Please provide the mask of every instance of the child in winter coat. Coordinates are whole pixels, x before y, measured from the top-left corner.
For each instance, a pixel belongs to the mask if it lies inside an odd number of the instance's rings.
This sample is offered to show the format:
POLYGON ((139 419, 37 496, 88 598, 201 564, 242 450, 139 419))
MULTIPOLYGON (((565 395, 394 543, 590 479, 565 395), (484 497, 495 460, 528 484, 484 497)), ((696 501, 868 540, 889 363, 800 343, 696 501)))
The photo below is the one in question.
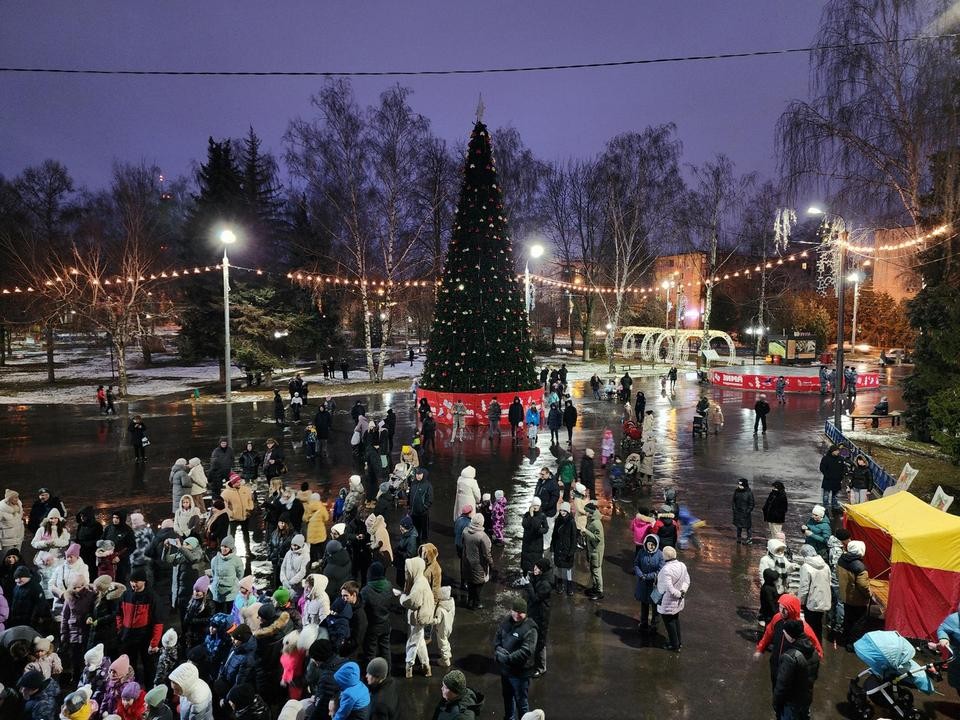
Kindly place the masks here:
POLYGON ((25 668, 25 672, 33 670, 41 673, 45 679, 58 679, 63 670, 61 659, 54 649, 53 643, 54 636, 38 637, 34 639, 30 660, 25 668))
POLYGON ((60 563, 65 562, 52 553, 47 551, 39 551, 34 558, 34 562, 38 569, 39 581, 44 593, 45 598, 52 603, 54 596, 50 588, 51 581, 60 563))
POLYGON ((109 676, 109 670, 112 660, 104 655, 104 646, 98 643, 89 649, 83 656, 83 669, 80 675, 79 682, 79 687, 90 687, 92 698, 99 706, 102 702, 102 698, 109 676))
POLYGON ((606 468, 609 461, 614 455, 615 449, 614 439, 612 430, 608 428, 605 428, 603 434, 601 445, 601 468, 606 468))
POLYGON ((114 559, 118 557, 115 551, 115 547, 113 542, 109 540, 99 540, 96 544, 95 554, 97 561, 97 576, 108 575, 112 581, 116 579, 116 570, 117 564, 114 559))
POLYGON ((328 636, 334 648, 340 648, 346 641, 350 639, 350 621, 352 618, 352 606, 341 598, 338 598, 332 603, 330 613, 320 625, 327 629, 328 636))
POLYGON ((170 707, 167 703, 167 696, 170 689, 165 685, 158 685, 145 694, 145 702, 147 710, 144 720, 173 720, 173 714, 170 707))
POLYGON ((116 714, 120 705, 124 688, 135 681, 134 671, 126 654, 122 654, 110 664, 109 671, 103 693, 100 709, 101 715, 116 714))
POLYGON ((502 490, 496 490, 494 494, 494 502, 492 508, 492 520, 493 542, 496 544, 504 544, 505 540, 504 534, 507 510, 507 498, 502 490))
POLYGON ((283 559, 280 569, 279 578, 282 586, 296 593, 301 592, 303 580, 306 576, 309 565, 309 548, 306 544, 305 537, 301 534, 296 534, 293 538, 289 549, 283 559))
POLYGON ((450 586, 442 586, 440 592, 440 598, 436 604, 435 616, 433 628, 433 636, 437 641, 440 654, 439 665, 443 667, 451 667, 452 651, 450 641, 450 636, 452 632, 456 610, 450 586))
POLYGON ((141 720, 146 711, 145 694, 137 682, 131 681, 124 686, 121 692, 121 698, 116 710, 116 715, 122 720, 141 720))
POLYGON ((317 456, 318 446, 318 441, 317 432, 315 426, 310 423, 306 428, 304 439, 304 445, 307 460, 315 460, 317 456))
POLYGON ((205 638, 214 609, 213 602, 208 592, 210 581, 207 575, 202 575, 193 586, 193 593, 184 611, 181 627, 185 648, 189 649, 195 646, 205 638))
POLYGON ((779 595, 787 592, 788 578, 792 572, 797 572, 797 587, 799 587, 799 566, 788 559, 786 552, 786 546, 783 541, 775 538, 767 541, 767 552, 760 560, 758 567, 760 579, 763 580, 765 570, 772 569, 777 573, 776 588, 779 595))
POLYGON ((639 551, 643 546, 645 538, 649 535, 652 529, 654 520, 653 518, 643 513, 638 511, 631 522, 631 529, 636 551, 639 551))
POLYGON ((283 637, 282 644, 282 652, 280 658, 280 663, 282 668, 281 685, 286 688, 290 699, 299 700, 303 695, 303 687, 306 652, 299 648, 298 642, 300 633, 296 630, 283 637))
POLYGON ((346 488, 341 488, 333 507, 333 523, 339 523, 343 515, 346 499, 348 494, 346 488))
POLYGON ((330 602, 327 594, 328 578, 322 574, 316 573, 307 576, 304 582, 304 602, 302 615, 304 624, 320 625, 330 613, 330 602))
POLYGON ((179 638, 177 632, 172 628, 168 628, 164 633, 161 639, 161 648, 157 662, 153 685, 166 685, 170 673, 178 665, 178 644, 179 638))

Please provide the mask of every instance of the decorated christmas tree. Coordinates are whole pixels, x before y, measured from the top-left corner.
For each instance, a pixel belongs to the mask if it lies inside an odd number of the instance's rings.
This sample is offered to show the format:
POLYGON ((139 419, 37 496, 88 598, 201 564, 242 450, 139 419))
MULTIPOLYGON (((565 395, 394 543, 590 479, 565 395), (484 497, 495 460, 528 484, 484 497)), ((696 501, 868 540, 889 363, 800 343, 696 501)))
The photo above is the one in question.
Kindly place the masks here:
POLYGON ((429 390, 450 393, 491 393, 527 390, 538 386, 530 340, 522 286, 516 276, 511 243, 491 147, 490 133, 479 118, 471 135, 463 172, 463 179, 442 281, 437 291, 435 313, 421 386, 429 390))

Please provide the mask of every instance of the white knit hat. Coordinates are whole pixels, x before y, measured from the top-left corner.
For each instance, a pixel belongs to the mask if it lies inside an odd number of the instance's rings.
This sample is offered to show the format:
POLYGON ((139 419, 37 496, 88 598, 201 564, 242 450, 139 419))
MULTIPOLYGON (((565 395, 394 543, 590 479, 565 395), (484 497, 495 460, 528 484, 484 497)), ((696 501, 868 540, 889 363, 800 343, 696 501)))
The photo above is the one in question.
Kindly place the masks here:
POLYGON ((176 646, 178 642, 178 633, 172 628, 170 628, 162 635, 161 642, 164 648, 172 648, 176 646))

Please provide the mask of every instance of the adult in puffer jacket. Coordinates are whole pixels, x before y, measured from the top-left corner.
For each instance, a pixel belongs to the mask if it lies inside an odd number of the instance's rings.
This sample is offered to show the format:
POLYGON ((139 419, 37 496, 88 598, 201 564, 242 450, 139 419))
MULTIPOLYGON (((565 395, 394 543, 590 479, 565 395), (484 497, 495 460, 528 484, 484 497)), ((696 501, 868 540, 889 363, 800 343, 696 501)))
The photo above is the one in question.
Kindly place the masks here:
POLYGON ((783 541, 776 539, 770 539, 767 543, 767 553, 759 560, 758 574, 762 584, 764 571, 768 569, 774 570, 778 576, 776 586, 779 593, 786 592, 790 573, 798 569, 798 566, 786 557, 786 545, 783 541))
POLYGON ((452 659, 452 650, 450 641, 456 613, 456 604, 452 597, 452 588, 444 585, 441 589, 440 598, 436 604, 433 632, 438 644, 438 649, 440 654, 439 663, 440 667, 450 667, 452 659))
POLYGON ((390 612, 396 603, 392 585, 386 578, 385 569, 381 563, 373 562, 368 572, 367 583, 360 591, 363 610, 366 615, 367 625, 362 642, 362 658, 365 663, 376 657, 384 658, 389 665, 391 659, 390 644, 391 623, 390 612))
POLYGON ((0 551, 5 552, 10 549, 20 550, 23 542, 25 527, 23 517, 23 508, 17 491, 6 489, 4 498, 0 503, 0 551))
POLYGON ((869 575, 863 560, 866 548, 864 541, 850 540, 847 544, 847 550, 840 557, 837 564, 837 573, 839 585, 839 595, 844 607, 843 633, 845 643, 849 646, 864 633, 863 620, 866 614, 870 596, 869 591, 869 575))
POLYGON ((659 550, 659 537, 651 533, 646 536, 641 547, 637 549, 634 560, 634 570, 637 580, 635 591, 635 597, 641 604, 639 630, 644 631, 656 626, 658 614, 656 610, 656 605, 651 598, 651 593, 656 586, 657 576, 664 563, 663 553, 659 550))
POLYGON ((188 473, 191 480, 190 494, 192 495, 195 506, 201 509, 205 508, 203 499, 208 489, 208 480, 201 462, 199 458, 195 457, 189 460, 188 465, 189 469, 188 473))
POLYGON ((309 567, 309 548, 302 534, 297 534, 292 539, 290 549, 284 557, 280 570, 280 581, 282 586, 293 591, 300 592, 309 567))
POLYGON ((330 600, 327 593, 328 579, 324 574, 310 574, 304 580, 304 591, 305 599, 303 609, 303 624, 319 624, 330 614, 330 600))
POLYGON ((435 611, 435 600, 430 586, 424 575, 425 563, 420 557, 408 558, 405 563, 405 588, 399 599, 401 606, 407 610, 408 634, 405 653, 405 676, 409 679, 412 675, 415 661, 419 659, 427 677, 432 676, 424 634, 426 626, 432 624, 435 611))
POLYGON ((668 546, 662 550, 664 564, 658 574, 656 584, 657 589, 662 595, 662 599, 656 609, 662 617, 668 633, 669 644, 664 648, 679 652, 682 646, 682 639, 679 618, 685 606, 685 595, 690 585, 690 579, 686 566, 678 560, 675 548, 668 546))
POLYGON ((820 505, 815 505, 811 512, 811 516, 805 525, 801 526, 805 536, 805 542, 813 547, 821 557, 826 558, 828 540, 832 533, 832 529, 829 521, 825 516, 826 512, 824 507, 820 505))
POLYGON ((169 479, 171 485, 172 501, 172 511, 175 512, 180 506, 180 501, 183 496, 190 493, 192 485, 192 480, 189 475, 190 469, 186 459, 178 458, 170 470, 169 479))
POLYGON ((831 583, 830 570, 823 558, 819 556, 814 548, 809 545, 803 545, 800 551, 802 562, 800 570, 800 585, 797 593, 804 611, 804 617, 819 639, 822 641, 823 623, 823 617, 831 608, 831 583))
POLYGON ((330 540, 326 546, 322 574, 328 578, 327 593, 331 602, 338 597, 341 585, 352 577, 352 563, 349 553, 338 540, 330 540))
POLYGON ((369 691, 361 680, 359 666, 354 662, 345 662, 334 674, 334 678, 340 688, 340 694, 333 720, 365 720, 369 717, 370 695, 369 691))
MULTIPOLYGON (((767 623, 764 634, 755 647, 754 659, 759 659, 767 648, 771 648, 770 669, 771 685, 775 684, 777 671, 781 655, 790 645, 783 635, 785 620, 801 620, 801 606, 800 601, 796 596, 789 594, 782 594, 778 600, 779 612, 767 623)), ((804 621, 804 633, 816 650, 819 657, 823 657, 822 645, 809 625, 804 621)))
POLYGON ((244 576, 244 561, 235 554, 235 541, 233 536, 226 536, 221 540, 219 552, 215 555, 211 561, 212 580, 210 584, 210 592, 219 612, 231 612, 232 606, 239 589, 239 582, 244 576))
POLYGON ((213 716, 212 693, 207 683, 200 679, 196 666, 191 663, 183 663, 170 673, 169 680, 175 693, 180 696, 180 720, 212 720, 213 716))
POLYGON ((812 703, 814 684, 818 676, 820 660, 809 639, 804 635, 801 621, 784 621, 784 635, 789 644, 781 656, 773 690, 773 705, 778 718, 800 718, 809 717, 809 708, 812 703))
POLYGON ((473 507, 477 507, 481 501, 482 497, 480 489, 476 479, 476 471, 474 467, 468 465, 462 469, 457 481, 457 487, 452 519, 455 521, 459 516, 464 505, 470 505, 473 507))

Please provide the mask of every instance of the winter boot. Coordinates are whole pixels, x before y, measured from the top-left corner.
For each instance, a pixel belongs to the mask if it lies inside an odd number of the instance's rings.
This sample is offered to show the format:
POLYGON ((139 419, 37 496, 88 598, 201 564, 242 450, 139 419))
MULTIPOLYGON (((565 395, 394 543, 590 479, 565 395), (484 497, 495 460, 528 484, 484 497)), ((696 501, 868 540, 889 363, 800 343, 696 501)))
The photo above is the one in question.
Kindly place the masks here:
POLYGON ((562 594, 563 591, 562 586, 562 578, 556 578, 554 584, 554 591, 558 594, 562 594))
POLYGON ((406 663, 405 668, 405 679, 409 679, 413 677, 413 671, 414 663, 406 663))
POLYGON ((566 595, 571 597, 574 593, 574 589, 573 582, 570 580, 565 581, 566 589, 566 595))

